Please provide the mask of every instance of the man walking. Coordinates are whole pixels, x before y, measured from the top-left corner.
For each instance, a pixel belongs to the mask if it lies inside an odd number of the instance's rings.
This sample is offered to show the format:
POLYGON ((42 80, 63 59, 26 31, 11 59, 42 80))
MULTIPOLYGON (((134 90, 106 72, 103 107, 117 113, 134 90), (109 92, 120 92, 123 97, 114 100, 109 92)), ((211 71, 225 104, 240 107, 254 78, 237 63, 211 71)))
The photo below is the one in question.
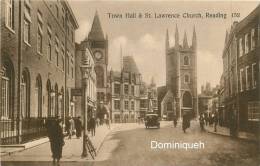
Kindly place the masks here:
POLYGON ((92 136, 95 136, 96 120, 95 122, 94 114, 90 119, 89 122, 89 126, 91 133, 92 136))

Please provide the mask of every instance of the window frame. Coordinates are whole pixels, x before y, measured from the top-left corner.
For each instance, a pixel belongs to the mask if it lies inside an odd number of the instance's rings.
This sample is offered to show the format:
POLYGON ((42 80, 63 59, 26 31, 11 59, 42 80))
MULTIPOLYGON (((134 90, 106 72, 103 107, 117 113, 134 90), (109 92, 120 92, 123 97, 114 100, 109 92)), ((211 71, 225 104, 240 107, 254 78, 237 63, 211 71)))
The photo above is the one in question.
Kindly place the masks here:
POLYGON ((31 36, 30 32, 31 28, 31 24, 29 20, 25 18, 24 20, 23 35, 24 36, 23 39, 26 44, 30 46, 31 46, 30 42, 31 40, 31 36))
POLYGON ((14 0, 5 0, 5 5, 6 3, 5 8, 5 25, 11 32, 15 33, 14 28, 14 0))

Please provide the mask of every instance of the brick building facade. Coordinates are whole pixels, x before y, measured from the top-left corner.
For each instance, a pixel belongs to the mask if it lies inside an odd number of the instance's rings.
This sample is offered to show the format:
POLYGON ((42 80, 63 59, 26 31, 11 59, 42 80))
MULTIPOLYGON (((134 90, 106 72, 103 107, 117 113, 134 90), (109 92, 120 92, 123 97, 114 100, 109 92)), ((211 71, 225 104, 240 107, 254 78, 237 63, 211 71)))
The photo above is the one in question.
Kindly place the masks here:
POLYGON ((6 135, 1 139, 1 143, 9 143, 5 141, 10 139, 17 140, 11 142, 19 143, 32 139, 31 136, 35 136, 36 128, 41 126, 44 121, 43 119, 47 117, 61 116, 62 117, 73 115, 74 108, 73 100, 70 96, 70 89, 75 86, 75 46, 74 41, 75 35, 75 31, 78 27, 75 17, 67 1, 17 1, 11 0, 9 1, 1 1, 1 55, 2 59, 1 68, 3 73, 1 77, 2 82, 1 89, 1 123, 10 124, 10 128, 4 128, 4 130, 12 130, 12 135, 6 135))

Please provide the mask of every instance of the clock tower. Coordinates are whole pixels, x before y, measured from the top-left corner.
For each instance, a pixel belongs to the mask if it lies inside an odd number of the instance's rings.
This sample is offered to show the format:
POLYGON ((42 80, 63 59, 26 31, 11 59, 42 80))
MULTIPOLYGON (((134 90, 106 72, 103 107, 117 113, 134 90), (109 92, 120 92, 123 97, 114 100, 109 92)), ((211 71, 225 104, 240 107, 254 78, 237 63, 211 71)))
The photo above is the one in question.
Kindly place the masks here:
POLYGON ((103 32, 98 14, 98 12, 96 11, 93 22, 91 30, 88 35, 87 39, 84 40, 87 41, 88 45, 94 56, 95 66, 96 76, 97 96, 97 101, 98 103, 102 102, 107 103, 107 75, 108 55, 108 40, 107 35, 105 38, 103 32))

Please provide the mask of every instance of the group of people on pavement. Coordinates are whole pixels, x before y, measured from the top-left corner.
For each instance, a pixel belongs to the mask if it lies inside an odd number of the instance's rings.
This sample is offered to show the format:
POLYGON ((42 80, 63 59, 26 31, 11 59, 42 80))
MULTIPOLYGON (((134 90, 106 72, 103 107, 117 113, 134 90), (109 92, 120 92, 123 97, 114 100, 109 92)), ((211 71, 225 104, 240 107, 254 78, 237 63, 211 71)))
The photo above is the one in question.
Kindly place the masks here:
POLYGON ((72 117, 68 117, 70 118, 66 120, 65 123, 65 130, 67 134, 69 140, 70 138, 71 140, 72 135, 76 134, 76 137, 79 139, 81 136, 81 132, 83 127, 82 124, 80 116, 77 116, 79 117, 73 119, 72 117))
MULTIPOLYGON (((203 126, 207 125, 211 126, 214 125, 214 131, 217 132, 218 117, 217 113, 210 113, 209 116, 205 115, 205 113, 201 113, 199 119, 199 120, 201 131, 205 131, 205 127, 203 126)), ((186 132, 186 128, 187 130, 190 126, 190 123, 191 119, 190 114, 188 112, 184 112, 183 114, 182 125, 182 129, 185 134, 186 132)), ((177 125, 177 123, 178 117, 176 116, 173 117, 173 122, 175 128, 177 125)))
MULTIPOLYGON (((59 117, 54 118, 50 118, 46 120, 45 125, 50 143, 51 151, 52 153, 53 163, 59 163, 62 156, 62 151, 63 147, 65 144, 64 137, 68 136, 68 139, 71 139, 74 134, 78 140, 81 137, 83 128, 82 122, 80 116, 75 118, 71 117, 65 120, 65 127, 62 123, 62 119, 59 117), (63 127, 64 127, 65 131, 64 133, 63 131, 63 127)), ((96 119, 94 115, 90 115, 90 118, 88 118, 87 123, 88 131, 92 134, 90 135, 95 136, 96 132, 96 126, 104 125, 102 124, 105 123, 110 130, 110 123, 108 114, 104 115, 104 119, 97 118, 96 119)))
POLYGON ((208 126, 206 125, 212 126, 214 123, 214 132, 217 132, 218 116, 217 113, 210 113, 209 115, 206 113, 201 113, 199 119, 201 131, 205 131, 204 125, 208 126))

